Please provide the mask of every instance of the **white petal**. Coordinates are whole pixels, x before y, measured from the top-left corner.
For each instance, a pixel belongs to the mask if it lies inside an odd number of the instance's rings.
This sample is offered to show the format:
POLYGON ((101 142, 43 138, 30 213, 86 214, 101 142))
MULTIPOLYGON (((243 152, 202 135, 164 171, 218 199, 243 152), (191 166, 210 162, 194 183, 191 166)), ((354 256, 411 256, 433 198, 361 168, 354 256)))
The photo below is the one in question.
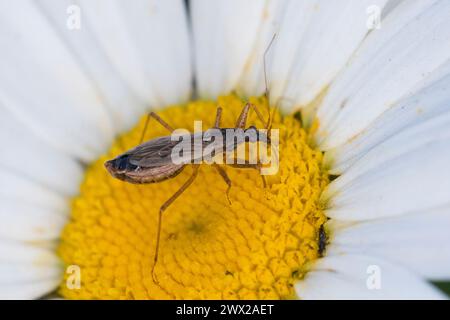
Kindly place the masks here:
MULTIPOLYGON (((150 106, 159 107, 174 103, 178 103, 189 98, 191 91, 191 56, 190 52, 186 10, 182 0, 157 1, 140 0, 129 2, 118 0, 109 1, 95 0, 79 0, 82 13, 86 15, 87 27, 93 30, 95 38, 114 69, 130 87, 146 108, 150 106)), ((127 107, 116 104, 115 109, 126 108, 127 107)))
POLYGON ((61 281, 62 277, 62 270, 60 262, 53 250, 45 249, 41 246, 6 240, 0 238, 0 299, 27 299, 38 298, 45 295, 54 290, 61 281))
POLYGON ((386 4, 386 5, 383 11, 383 15, 386 16, 396 7, 404 1, 405 0, 389 0, 386 4))
MULTIPOLYGON (((379 163, 395 155, 399 155, 418 147, 426 143, 441 139, 448 134, 447 120, 450 109, 448 102, 450 98, 450 60, 444 67, 439 70, 444 73, 435 75, 436 80, 427 87, 412 96, 402 100, 375 120, 370 126, 354 139, 335 149, 328 151, 326 155, 327 160, 332 168, 331 173, 340 174, 349 168, 357 166, 356 162, 368 152, 372 154, 371 158, 379 163)), ((367 154, 363 161, 359 161, 359 166, 370 167, 367 154)))
POLYGON ((0 221, 3 221, 0 225, 0 237, 13 240, 28 241, 37 241, 57 239, 60 235, 62 229, 67 221, 67 216, 62 212, 50 209, 46 209, 33 205, 8 199, 1 199, 0 204, 0 221))
POLYGON ((304 279, 296 284, 295 288, 298 296, 303 299, 444 299, 445 296, 422 279, 409 271, 399 266, 386 262, 381 259, 364 256, 352 255, 335 255, 333 256, 328 256, 318 261, 304 279), (376 282, 371 282, 378 274, 380 277, 379 288, 376 282))
POLYGON ((271 97, 277 103, 279 99, 283 109, 289 112, 295 106, 303 106, 308 104, 324 90, 344 66, 365 37, 369 32, 367 25, 368 16, 367 9, 374 6, 382 10, 386 2, 385 0, 351 0, 342 2, 334 1, 311 1, 292 1, 286 10, 280 26, 276 45, 273 49, 269 75, 271 83, 270 91, 271 97))
POLYGON ((56 289, 59 284, 61 280, 59 278, 55 278, 37 282, 33 282, 21 284, 16 284, 4 285, 0 286, 0 299, 14 300, 21 299, 35 299, 40 298, 46 295, 56 289))
MULTIPOLYGON (((100 44, 88 19, 88 13, 92 10, 92 6, 86 5, 80 6, 77 1, 67 0, 61 0, 56 2, 51 0, 41 0, 35 3, 43 14, 48 18, 52 28, 57 31, 60 36, 61 41, 68 47, 77 63, 98 91, 104 104, 112 115, 112 120, 114 124, 114 128, 116 132, 122 132, 135 122, 137 117, 141 113, 145 106, 144 101, 140 100, 130 86, 121 75, 111 62, 107 54, 100 44), (70 18, 76 18, 78 7, 80 10, 80 29, 70 29, 67 24, 76 22, 70 18)), ((103 33, 102 37, 108 36, 106 30, 99 30, 103 33)), ((107 6, 114 5, 114 1, 110 1, 107 6)), ((121 63, 128 63, 129 59, 124 59, 121 63)), ((92 0, 91 3, 98 0, 92 0)))
POLYGON ((203 97, 213 98, 221 94, 228 93, 235 87, 254 44, 260 24, 264 14, 265 1, 232 0, 225 1, 193 0, 191 4, 191 18, 193 26, 195 49, 195 59, 196 77, 199 95, 203 97))
MULTIPOLYGON (((312 2, 308 7, 308 3, 303 1, 296 1, 292 2, 288 0, 281 0, 277 1, 269 0, 264 8, 263 15, 259 22, 258 30, 249 53, 245 58, 245 63, 243 68, 240 72, 240 76, 236 88, 239 93, 244 96, 252 96, 264 94, 266 87, 266 80, 269 88, 273 87, 274 82, 272 68, 274 53, 280 42, 280 36, 283 40, 288 34, 289 29, 282 33, 280 31, 280 27, 287 14, 287 9, 297 5, 297 14, 308 15, 308 9, 312 2), (264 74, 264 56, 266 52, 266 58, 266 74, 264 74)), ((296 23, 303 23, 301 19, 296 23)))
POLYGON ((428 1, 414 0, 404 2, 399 5, 389 14, 378 32, 372 32, 355 55, 351 63, 333 84, 318 111, 318 115, 320 122, 320 129, 317 137, 321 147, 326 150, 340 145, 355 137, 375 119, 400 99, 415 92, 427 83, 427 78, 450 59, 450 21, 448 17, 450 13, 450 3, 444 0, 428 1))
POLYGON ((77 4, 81 10, 81 30, 68 30, 67 23, 74 12, 70 10, 72 3, 63 0, 56 5, 51 1, 37 2, 30 0, 20 0, 0 10, 1 27, 2 55, 0 82, 0 101, 24 124, 32 128, 35 133, 52 145, 85 161, 92 160, 109 145, 114 133, 120 132, 135 122, 138 115, 150 106, 161 106, 185 99, 189 96, 191 83, 190 58, 185 8, 181 0, 157 2, 138 0, 130 4, 119 1, 81 1, 77 4))
POLYGON ((332 189, 337 191, 350 182, 364 173, 400 156, 423 147, 437 141, 450 139, 450 111, 430 119, 424 119, 423 122, 405 129, 396 135, 383 142, 372 149, 360 159, 357 161, 333 184, 332 189))
POLYGON ((333 181, 323 195, 324 199, 329 199, 329 205, 328 216, 340 220, 360 221, 389 216, 394 216, 418 211, 443 205, 449 202, 450 178, 450 171, 448 165, 450 161, 450 139, 427 143, 422 147, 396 157, 355 177, 346 178, 347 173, 333 181), (340 186, 341 180, 349 182, 340 186))
POLYGON ((193 2, 192 14, 196 47, 196 59, 200 93, 205 96, 212 97, 236 88, 247 96, 261 94, 265 88, 263 55, 275 33, 276 38, 267 56, 267 78, 273 103, 279 103, 283 109, 289 112, 295 106, 307 104, 317 96, 331 81, 345 64, 369 31, 366 25, 368 17, 366 10, 370 6, 377 6, 382 10, 386 0, 352 0, 341 3, 314 1, 230 1, 218 2, 199 0, 193 2))
POLYGON ((70 49, 62 43, 56 31, 34 5, 35 1, 26 1, 20 0, 10 4, 4 2, 0 3, 0 41, 2 49, 2 58, 0 62, 0 103, 7 108, 24 124, 32 128, 35 133, 51 144, 70 154, 75 155, 85 160, 92 159, 96 154, 107 146, 113 135, 111 123, 100 96, 77 64, 70 49))
POLYGON ((426 278, 437 280, 450 279, 450 231, 450 205, 441 208, 422 212, 418 214, 354 224, 344 227, 335 227, 331 224, 329 229, 333 230, 331 244, 327 251, 331 255, 335 252, 340 253, 356 253, 382 257, 405 266, 426 278))
POLYGON ((68 207, 68 203, 63 196, 60 195, 46 187, 20 175, 15 174, 0 168, 0 199, 7 198, 20 202, 24 202, 40 206, 54 209, 62 212, 66 211, 68 207))
POLYGON ((0 264, 0 286, 7 285, 19 284, 23 284, 42 281, 55 279, 62 278, 61 272, 61 268, 57 265, 49 266, 41 266, 30 264, 29 265, 23 264, 0 264))
MULTIPOLYGON (((14 180, 10 182, 6 179, 1 181, 1 188, 11 195, 20 195, 21 189, 25 184, 34 185, 34 190, 40 186, 51 190, 65 196, 72 196, 78 192, 80 183, 83 173, 81 166, 73 159, 67 155, 58 151, 42 141, 33 134, 30 129, 24 126, 7 111, 2 109, 0 104, 0 144, 2 147, 2 151, 0 159, 0 165, 1 169, 4 174, 18 176, 14 180), (21 187, 14 187, 13 183, 21 183, 18 180, 22 181, 21 187), (29 180, 29 183, 23 180, 29 180)), ((54 197, 48 194, 44 197, 54 197)), ((31 196, 29 192, 26 196, 31 196)), ((46 203, 48 202, 42 198, 46 203)))
POLYGON ((47 244, 41 243, 38 245, 36 244, 13 241, 0 238, 0 263, 25 264, 30 264, 44 266, 53 266, 59 264, 59 259, 55 254, 53 249, 48 249, 44 246, 52 247, 52 244, 48 243, 47 244))

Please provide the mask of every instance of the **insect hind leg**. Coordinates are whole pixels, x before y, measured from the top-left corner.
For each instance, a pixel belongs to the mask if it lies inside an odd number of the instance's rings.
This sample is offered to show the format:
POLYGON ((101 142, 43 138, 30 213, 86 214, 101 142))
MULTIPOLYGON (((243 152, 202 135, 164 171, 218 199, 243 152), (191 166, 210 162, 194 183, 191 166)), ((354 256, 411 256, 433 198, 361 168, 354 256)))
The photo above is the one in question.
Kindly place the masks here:
POLYGON ((229 196, 230 189, 231 191, 232 184, 231 180, 226 172, 223 168, 216 164, 213 164, 214 168, 216 169, 227 185, 228 187, 226 193, 227 198, 230 205, 232 204, 232 203, 229 196))
POLYGON ((194 181, 197 176, 199 169, 199 165, 194 165, 192 174, 188 180, 160 207, 158 218, 157 233, 155 252, 153 264, 152 269, 152 275, 153 281, 157 284, 159 284, 155 274, 155 269, 158 261, 161 231, 162 223, 162 216, 165 210, 191 185, 194 181))

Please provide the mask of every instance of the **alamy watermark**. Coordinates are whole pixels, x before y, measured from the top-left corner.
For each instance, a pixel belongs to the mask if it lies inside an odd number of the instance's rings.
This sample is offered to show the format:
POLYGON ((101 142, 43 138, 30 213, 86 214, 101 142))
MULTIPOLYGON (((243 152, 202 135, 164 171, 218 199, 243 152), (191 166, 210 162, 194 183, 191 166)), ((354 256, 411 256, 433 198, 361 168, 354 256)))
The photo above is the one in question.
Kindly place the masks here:
POLYGON ((382 9, 377 5, 371 5, 366 8, 366 13, 368 16, 366 22, 366 27, 370 30, 372 30, 377 29, 377 30, 381 29, 381 19, 382 9))
POLYGON ((71 5, 67 7, 66 12, 68 15, 66 22, 66 25, 69 30, 80 30, 81 28, 81 8, 77 5, 71 5))
POLYGON ((381 288, 381 268, 377 265, 369 265, 366 270, 366 272, 369 276, 367 278, 366 283, 367 289, 372 290, 380 290, 381 288))
POLYGON ((81 268, 77 265, 69 265, 66 269, 66 274, 68 275, 66 281, 66 287, 71 290, 81 289, 81 268))

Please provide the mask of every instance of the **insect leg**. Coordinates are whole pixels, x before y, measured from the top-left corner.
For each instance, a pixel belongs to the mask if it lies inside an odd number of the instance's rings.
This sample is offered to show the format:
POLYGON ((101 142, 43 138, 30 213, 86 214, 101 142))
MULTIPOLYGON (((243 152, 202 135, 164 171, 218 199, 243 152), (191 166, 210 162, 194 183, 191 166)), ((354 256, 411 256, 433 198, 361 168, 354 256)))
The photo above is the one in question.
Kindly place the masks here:
POLYGON ((147 117, 143 132, 141 136, 140 143, 140 144, 142 143, 146 133, 150 119, 151 118, 153 118, 165 128, 172 133, 174 130, 170 125, 165 122, 162 118, 155 113, 154 112, 150 112, 147 117))
POLYGON ((269 120, 268 118, 267 123, 264 119, 264 118, 261 113, 255 105, 251 104, 250 105, 254 110, 257 115, 257 116, 261 122, 265 124, 265 128, 266 130, 269 126, 270 122, 270 107, 269 110, 269 120))
POLYGON ((236 128, 238 128, 245 129, 249 111, 251 107, 255 111, 257 115, 257 116, 261 122, 265 124, 265 128, 268 128, 270 120, 270 109, 269 112, 269 120, 266 122, 260 111, 258 110, 256 106, 250 103, 247 103, 242 110, 240 115, 239 116, 236 124, 236 128))
POLYGON ((242 110, 240 115, 239 116, 235 127, 238 128, 245 129, 246 125, 246 122, 251 104, 249 103, 247 103, 242 110))
POLYGON ((161 229, 162 223, 162 216, 165 210, 184 192, 193 182, 197 176, 199 168, 199 165, 194 165, 192 174, 190 178, 181 186, 179 190, 166 201, 160 208, 158 218, 157 236, 153 267, 152 268, 152 277, 155 283, 158 283, 154 273, 156 265, 158 260, 161 229))
POLYGON ((217 108, 216 115, 216 117, 215 121, 214 128, 220 128, 220 122, 222 113, 222 109, 219 105, 217 108))
POLYGON ((214 168, 216 169, 223 179, 228 186, 226 193, 227 198, 230 205, 232 204, 230 198, 229 199, 229 194, 232 184, 231 180, 228 176, 226 172, 223 168, 216 164, 213 164, 214 168))

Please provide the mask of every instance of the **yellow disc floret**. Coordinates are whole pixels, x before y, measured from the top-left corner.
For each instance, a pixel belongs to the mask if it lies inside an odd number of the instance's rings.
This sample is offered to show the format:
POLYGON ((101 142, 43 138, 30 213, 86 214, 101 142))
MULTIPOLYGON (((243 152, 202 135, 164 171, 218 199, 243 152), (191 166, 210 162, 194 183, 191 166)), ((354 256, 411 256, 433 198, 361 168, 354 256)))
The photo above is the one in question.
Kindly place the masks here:
MULTIPOLYGON (((229 204, 226 195, 227 186, 211 165, 203 164, 195 181, 164 213, 158 264, 155 269, 158 285, 152 280, 152 271, 159 208, 191 175, 192 167, 188 166, 176 177, 156 184, 134 185, 112 178, 104 168, 103 163, 138 144, 145 122, 143 118, 135 128, 117 139, 109 152, 88 168, 78 196, 73 200, 71 218, 63 232, 59 253, 65 264, 79 266, 81 281, 79 287, 67 286, 68 274, 60 287, 60 292, 65 298, 86 299, 282 299, 295 298, 294 283, 304 276, 309 263, 319 256, 318 239, 319 228, 326 220, 319 203, 320 194, 328 183, 328 177, 322 166, 322 153, 311 146, 309 134, 293 116, 280 117, 276 112, 273 127, 280 130, 279 154, 280 162, 278 174, 268 177, 265 189, 257 170, 224 167, 232 181, 229 204)), ((217 102, 195 101, 186 105, 169 107, 157 113, 174 128, 193 129, 194 120, 202 120, 205 130, 213 125, 216 106, 223 106, 222 127, 234 127, 237 118, 244 105, 243 101, 234 95, 219 97, 217 102)), ((168 135, 167 130, 155 122, 151 122, 145 139, 168 135)), ((252 98, 251 102, 257 105, 262 114, 267 114, 265 98, 252 98)), ((262 129, 262 124, 252 111, 248 123, 262 129)))

